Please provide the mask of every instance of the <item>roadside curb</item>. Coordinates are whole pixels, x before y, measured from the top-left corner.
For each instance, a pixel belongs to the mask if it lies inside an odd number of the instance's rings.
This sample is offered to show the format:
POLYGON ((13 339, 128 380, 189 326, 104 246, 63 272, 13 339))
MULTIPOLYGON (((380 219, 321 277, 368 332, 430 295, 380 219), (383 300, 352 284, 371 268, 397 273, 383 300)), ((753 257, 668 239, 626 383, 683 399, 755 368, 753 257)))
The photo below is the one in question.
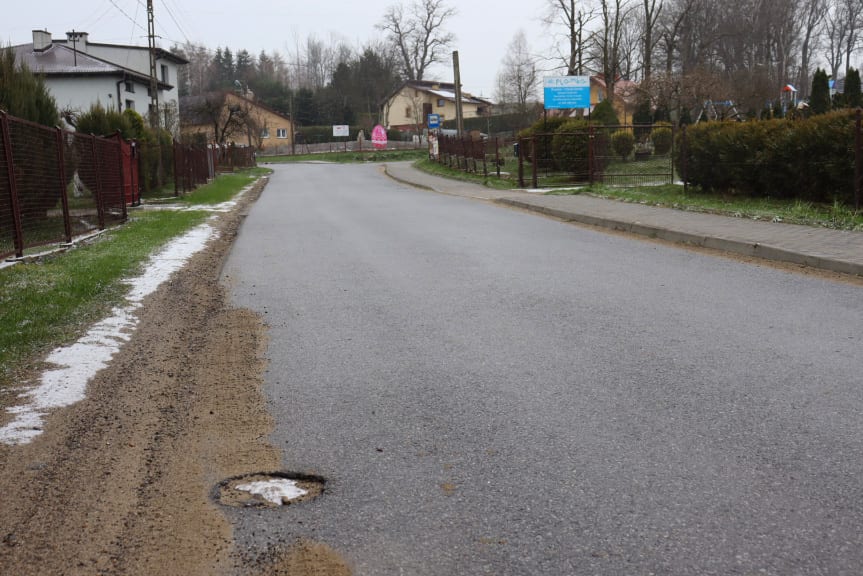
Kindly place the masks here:
POLYGON ((438 192, 439 191, 430 186, 423 185, 416 182, 393 175, 389 170, 387 164, 382 164, 381 168, 384 174, 390 178, 402 184, 421 189, 434 192, 438 192))
POLYGON ((712 236, 707 236, 639 223, 587 215, 541 206, 525 201, 513 198, 497 198, 495 202, 557 218, 569 222, 575 222, 677 243, 719 250, 766 260, 801 265, 822 270, 858 276, 863 276, 863 265, 845 261, 792 251, 774 246, 712 236))

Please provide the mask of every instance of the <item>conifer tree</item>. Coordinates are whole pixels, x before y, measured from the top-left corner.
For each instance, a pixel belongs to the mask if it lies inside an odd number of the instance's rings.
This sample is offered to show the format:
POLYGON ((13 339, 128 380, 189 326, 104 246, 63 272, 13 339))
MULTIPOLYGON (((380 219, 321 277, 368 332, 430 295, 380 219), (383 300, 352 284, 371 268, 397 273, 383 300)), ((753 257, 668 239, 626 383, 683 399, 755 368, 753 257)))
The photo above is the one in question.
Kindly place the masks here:
POLYGON ((16 64, 15 54, 11 47, 0 48, 0 109, 4 110, 11 115, 48 126, 57 126, 60 122, 60 118, 56 103, 47 88, 43 78, 35 75, 24 65, 16 64))
POLYGON ((861 96, 861 83, 859 70, 853 68, 849 68, 846 78, 844 88, 845 106, 851 108, 857 108, 863 106, 863 96, 861 96))
POLYGON ((826 71, 818 68, 813 77, 810 101, 810 110, 813 115, 826 113, 831 107, 830 93, 828 77, 826 71))

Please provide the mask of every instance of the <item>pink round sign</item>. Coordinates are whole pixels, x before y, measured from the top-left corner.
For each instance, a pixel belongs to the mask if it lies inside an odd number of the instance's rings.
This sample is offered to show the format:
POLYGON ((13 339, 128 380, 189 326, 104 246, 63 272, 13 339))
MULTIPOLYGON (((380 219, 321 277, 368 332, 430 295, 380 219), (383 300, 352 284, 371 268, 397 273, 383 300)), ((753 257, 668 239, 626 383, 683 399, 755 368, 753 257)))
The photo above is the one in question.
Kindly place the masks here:
POLYGON ((388 140, 387 135, 385 128, 381 125, 377 125, 373 128, 372 135, 372 142, 375 148, 380 149, 386 149, 388 140))

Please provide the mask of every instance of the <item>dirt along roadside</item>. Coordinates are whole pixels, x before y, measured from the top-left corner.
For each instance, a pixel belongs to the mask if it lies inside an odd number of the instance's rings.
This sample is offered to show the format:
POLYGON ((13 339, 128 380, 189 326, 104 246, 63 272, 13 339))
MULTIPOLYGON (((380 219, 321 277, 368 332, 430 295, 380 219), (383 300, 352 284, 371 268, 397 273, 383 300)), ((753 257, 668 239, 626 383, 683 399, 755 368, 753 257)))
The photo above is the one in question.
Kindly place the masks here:
POLYGON ((300 574, 348 573, 342 561, 325 546, 307 542, 289 543, 257 560, 233 547, 231 526, 223 510, 212 499, 212 488, 223 479, 264 470, 280 470, 280 454, 266 442, 272 425, 261 389, 267 330, 260 318, 249 311, 231 308, 219 279, 222 263, 251 203, 259 196, 267 180, 258 181, 234 209, 211 223, 219 234, 144 302, 136 331, 105 368, 88 383, 86 400, 49 414, 43 433, 24 445, 0 445, 0 574, 19 575, 190 575, 287 573, 288 566, 301 566, 300 574))

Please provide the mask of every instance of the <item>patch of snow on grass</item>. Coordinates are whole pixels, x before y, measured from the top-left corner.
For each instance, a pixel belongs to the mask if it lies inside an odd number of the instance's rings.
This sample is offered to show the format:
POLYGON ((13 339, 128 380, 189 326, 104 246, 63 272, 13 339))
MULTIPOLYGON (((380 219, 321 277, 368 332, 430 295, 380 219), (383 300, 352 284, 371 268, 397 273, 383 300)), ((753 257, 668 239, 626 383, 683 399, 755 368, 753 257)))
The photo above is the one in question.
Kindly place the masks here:
POLYGON ((105 368, 124 342, 129 340, 138 322, 136 312, 142 305, 144 298, 152 293, 176 271, 180 269, 192 255, 203 249, 208 241, 215 236, 215 230, 208 224, 203 224, 171 242, 162 250, 150 258, 141 276, 124 281, 132 287, 126 299, 129 304, 122 308, 114 308, 111 316, 94 325, 85 336, 72 345, 56 349, 48 356, 47 361, 56 367, 42 373, 38 385, 28 388, 18 397, 28 400, 25 404, 8 408, 7 412, 13 416, 13 421, 0 428, 0 442, 9 445, 26 444, 42 432, 44 418, 49 410, 67 406, 84 399, 88 382, 96 373, 105 368))

